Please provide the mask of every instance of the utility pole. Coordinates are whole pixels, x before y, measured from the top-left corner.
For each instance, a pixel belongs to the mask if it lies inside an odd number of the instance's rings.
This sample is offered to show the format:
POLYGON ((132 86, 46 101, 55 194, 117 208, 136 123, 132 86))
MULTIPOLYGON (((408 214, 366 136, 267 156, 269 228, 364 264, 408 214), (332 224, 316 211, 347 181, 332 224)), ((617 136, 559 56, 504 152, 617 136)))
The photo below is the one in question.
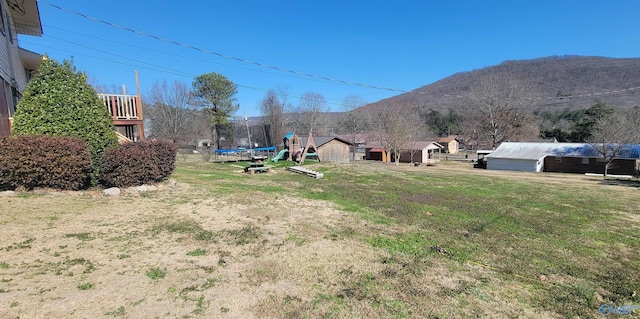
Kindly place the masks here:
POLYGON ((253 147, 253 145, 251 141, 251 136, 248 123, 248 119, 245 112, 245 114, 244 118, 247 131, 248 141, 249 145, 249 149, 252 149, 253 147))

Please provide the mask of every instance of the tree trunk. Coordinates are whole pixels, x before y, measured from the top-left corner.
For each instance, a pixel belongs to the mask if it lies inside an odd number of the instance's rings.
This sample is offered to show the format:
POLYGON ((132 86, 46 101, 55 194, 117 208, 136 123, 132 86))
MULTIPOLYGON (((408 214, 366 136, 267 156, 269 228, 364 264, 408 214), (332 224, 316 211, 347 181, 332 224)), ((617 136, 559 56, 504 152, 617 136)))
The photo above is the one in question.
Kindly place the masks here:
POLYGON ((212 129, 212 148, 213 150, 217 150, 218 149, 218 145, 217 130, 216 124, 213 124, 212 129))
POLYGON ((612 162, 612 160, 609 160, 605 162, 604 169, 603 178, 605 178, 605 180, 608 174, 608 170, 610 166, 610 165, 612 162))

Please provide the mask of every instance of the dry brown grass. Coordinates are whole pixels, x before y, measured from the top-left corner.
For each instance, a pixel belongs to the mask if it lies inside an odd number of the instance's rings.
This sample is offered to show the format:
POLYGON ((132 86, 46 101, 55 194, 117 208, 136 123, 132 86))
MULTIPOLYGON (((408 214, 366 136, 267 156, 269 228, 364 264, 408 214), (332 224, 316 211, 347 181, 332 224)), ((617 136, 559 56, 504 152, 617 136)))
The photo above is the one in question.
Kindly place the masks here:
MULTIPOLYGON (((99 317, 154 318, 218 317, 227 318, 419 318, 517 317, 536 318, 560 317, 556 313, 532 307, 538 282, 506 279, 489 267, 471 263, 460 263, 436 256, 424 259, 394 255, 367 244, 363 238, 376 234, 395 234, 408 230, 395 225, 376 224, 364 221, 356 214, 341 211, 332 203, 316 200, 303 200, 288 194, 258 192, 220 195, 195 182, 191 185, 180 183, 164 183, 157 192, 106 197, 97 192, 32 192, 0 197, 0 318, 92 318, 99 317), (146 274, 151 268, 167 272, 164 278, 152 279, 146 274), (201 256, 190 256, 186 254, 199 249, 207 252, 201 256)), ((577 176, 513 174, 514 178, 535 180, 544 183, 566 183, 574 181, 576 187, 593 187, 602 181, 577 176)), ((494 172, 467 170, 454 164, 426 168, 426 174, 499 174, 494 172)), ((409 166, 387 166, 387 174, 422 169, 409 166)), ((364 165, 340 169, 366 172, 381 167, 364 165)), ((254 183, 269 185, 267 177, 257 175, 254 183)), ((549 281, 564 282, 574 279, 550 276, 549 281)), ((637 222, 637 215, 621 212, 630 221, 637 222)), ((508 178, 511 174, 502 172, 499 176, 508 178)))

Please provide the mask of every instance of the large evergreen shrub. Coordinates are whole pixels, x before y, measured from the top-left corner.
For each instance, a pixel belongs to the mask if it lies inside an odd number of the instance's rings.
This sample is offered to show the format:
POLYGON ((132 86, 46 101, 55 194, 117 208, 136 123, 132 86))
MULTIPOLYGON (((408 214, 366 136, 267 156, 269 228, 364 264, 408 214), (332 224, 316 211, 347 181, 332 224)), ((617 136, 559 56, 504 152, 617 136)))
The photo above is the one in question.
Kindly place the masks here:
POLYGON ((0 183, 16 188, 32 189, 38 187, 50 188, 66 190, 76 190, 86 188, 90 185, 90 175, 92 171, 91 158, 87 144, 81 139, 74 137, 34 136, 25 135, 12 138, 0 138, 0 183))
POLYGON ((65 61, 61 64, 53 60, 45 58, 36 75, 29 82, 17 107, 14 117, 14 123, 11 134, 28 135, 74 136, 85 141, 89 147, 93 166, 92 183, 96 184, 98 179, 100 158, 108 149, 116 147, 118 143, 110 114, 98 97, 96 92, 87 82, 87 78, 85 74, 76 70, 69 61, 65 61))

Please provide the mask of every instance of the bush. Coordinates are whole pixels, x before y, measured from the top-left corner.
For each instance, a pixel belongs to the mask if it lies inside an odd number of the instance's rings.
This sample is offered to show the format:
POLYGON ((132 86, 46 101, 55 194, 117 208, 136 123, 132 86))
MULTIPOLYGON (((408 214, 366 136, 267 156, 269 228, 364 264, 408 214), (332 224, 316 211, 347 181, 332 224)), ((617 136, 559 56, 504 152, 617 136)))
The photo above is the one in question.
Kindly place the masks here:
POLYGON ((100 183, 106 187, 126 187, 135 186, 162 181, 171 175, 175 167, 176 154, 177 150, 175 144, 165 141, 149 140, 151 141, 131 142, 122 144, 120 148, 109 150, 102 158, 100 165, 100 183))
POLYGON ((37 136, 24 135, 13 138, 0 138, 0 184, 5 184, 17 188, 23 187, 28 190, 38 187, 66 190, 74 190, 83 189, 90 186, 90 175, 92 171, 91 155, 87 144, 79 138, 71 137, 37 136))
POLYGON ((100 158, 108 149, 117 147, 118 143, 111 116, 93 88, 87 82, 87 78, 85 74, 76 70, 69 61, 65 61, 61 64, 51 59, 45 59, 34 77, 29 81, 15 112, 12 134, 24 135, 72 136, 81 138, 88 144, 93 164, 92 181, 95 185, 98 180, 98 167, 100 158))

